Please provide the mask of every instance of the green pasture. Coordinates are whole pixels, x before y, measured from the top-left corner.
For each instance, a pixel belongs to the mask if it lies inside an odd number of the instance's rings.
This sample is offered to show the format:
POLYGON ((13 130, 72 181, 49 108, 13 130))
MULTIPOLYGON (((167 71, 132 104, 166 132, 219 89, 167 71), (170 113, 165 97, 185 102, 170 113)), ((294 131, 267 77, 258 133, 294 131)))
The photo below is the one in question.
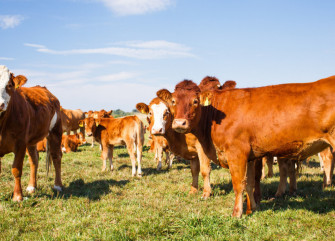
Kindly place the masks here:
MULTIPOLYGON (((0 240, 335 240, 335 191, 333 187, 322 190, 322 176, 317 159, 312 161, 308 165, 303 165, 302 174, 298 180, 298 191, 296 196, 287 196, 277 199, 273 199, 279 181, 278 166, 275 164, 275 177, 262 181, 263 200, 258 211, 248 216, 244 214, 241 219, 231 218, 234 201, 234 196, 229 171, 214 165, 212 167, 211 180, 213 194, 209 200, 201 200, 201 191, 195 195, 189 195, 191 180, 189 162, 183 161, 174 163, 172 170, 167 170, 165 164, 162 171, 156 171, 156 165, 153 161, 153 153, 144 152, 142 165, 144 177, 140 178, 131 177, 131 163, 125 147, 115 147, 114 158, 114 172, 101 172, 102 163, 98 145, 92 148, 87 144, 80 147, 78 152, 63 155, 62 164, 62 178, 65 189, 62 193, 57 193, 52 190, 54 175, 53 169, 47 178, 45 168, 45 153, 40 153, 40 165, 38 171, 38 188, 36 194, 30 196, 24 191, 25 200, 19 204, 11 201, 14 182, 11 172, 12 154, 6 155, 2 160, 2 172, 0 176, 0 240)), ((28 184, 29 172, 28 160, 25 160, 22 182, 25 191, 28 184)), ((200 187, 204 186, 200 177, 200 187)))

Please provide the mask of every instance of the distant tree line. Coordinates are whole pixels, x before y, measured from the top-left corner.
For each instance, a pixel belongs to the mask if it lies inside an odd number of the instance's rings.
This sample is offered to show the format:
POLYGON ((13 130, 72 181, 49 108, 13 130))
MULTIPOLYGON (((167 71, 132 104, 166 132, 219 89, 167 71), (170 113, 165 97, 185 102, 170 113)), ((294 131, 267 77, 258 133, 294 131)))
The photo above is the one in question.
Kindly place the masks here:
POLYGON ((113 110, 112 115, 113 117, 118 118, 116 117, 121 117, 125 116, 134 115, 134 114, 139 112, 138 111, 137 109, 133 109, 132 112, 126 112, 120 109, 116 109, 118 110, 113 110))

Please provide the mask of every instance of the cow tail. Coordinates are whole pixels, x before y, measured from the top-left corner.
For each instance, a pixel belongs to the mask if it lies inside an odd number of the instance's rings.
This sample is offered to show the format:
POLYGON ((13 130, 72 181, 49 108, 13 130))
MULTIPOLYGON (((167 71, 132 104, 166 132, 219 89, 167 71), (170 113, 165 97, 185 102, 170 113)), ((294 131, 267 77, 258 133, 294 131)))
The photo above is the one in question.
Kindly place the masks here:
POLYGON ((46 151, 46 171, 47 177, 50 169, 52 158, 51 159, 50 149, 50 145, 49 140, 47 140, 46 151))
POLYGON ((142 155, 142 150, 144 142, 144 136, 145 130, 143 122, 142 122, 138 117, 136 121, 137 123, 137 130, 135 143, 136 147, 136 151, 137 157, 141 157, 142 155))

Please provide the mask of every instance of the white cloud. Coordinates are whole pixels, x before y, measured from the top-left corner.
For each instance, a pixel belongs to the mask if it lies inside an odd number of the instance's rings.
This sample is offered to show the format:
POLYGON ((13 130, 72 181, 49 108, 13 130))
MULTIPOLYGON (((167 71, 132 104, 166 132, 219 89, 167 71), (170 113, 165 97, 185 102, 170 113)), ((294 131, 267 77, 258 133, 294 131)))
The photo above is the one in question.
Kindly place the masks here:
POLYGON ((118 15, 123 15, 121 16, 130 15, 139 15, 148 13, 153 12, 165 10, 167 8, 172 4, 171 0, 97 0, 100 1, 113 12, 118 15))
POLYGON ((13 28, 19 25, 24 19, 24 17, 20 15, 0 15, 0 27, 3 29, 13 28))
POLYGON ((39 52, 57 55, 63 55, 86 54, 100 54, 121 56, 126 57, 140 59, 159 59, 173 57, 196 57, 190 52, 190 48, 180 44, 171 42, 158 40, 159 41, 155 41, 139 42, 141 41, 132 42, 118 43, 125 46, 123 47, 113 47, 97 48, 81 49, 59 50, 55 50, 47 48, 46 46, 35 44, 26 43, 25 46, 34 47, 39 52))
POLYGON ((4 57, 0 57, 0 60, 14 60, 14 58, 4 57))

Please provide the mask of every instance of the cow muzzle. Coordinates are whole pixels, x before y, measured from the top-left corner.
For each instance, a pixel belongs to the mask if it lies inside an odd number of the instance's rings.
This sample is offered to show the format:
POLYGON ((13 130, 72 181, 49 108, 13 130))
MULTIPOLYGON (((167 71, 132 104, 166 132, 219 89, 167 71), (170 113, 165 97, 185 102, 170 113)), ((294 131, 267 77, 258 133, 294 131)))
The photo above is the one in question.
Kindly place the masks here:
POLYGON ((153 135, 164 135, 165 134, 165 130, 162 128, 152 128, 151 133, 153 135))
POLYGON ((173 124, 172 122, 172 127, 176 132, 180 133, 184 133, 189 132, 190 126, 189 121, 186 119, 174 119, 173 124))

